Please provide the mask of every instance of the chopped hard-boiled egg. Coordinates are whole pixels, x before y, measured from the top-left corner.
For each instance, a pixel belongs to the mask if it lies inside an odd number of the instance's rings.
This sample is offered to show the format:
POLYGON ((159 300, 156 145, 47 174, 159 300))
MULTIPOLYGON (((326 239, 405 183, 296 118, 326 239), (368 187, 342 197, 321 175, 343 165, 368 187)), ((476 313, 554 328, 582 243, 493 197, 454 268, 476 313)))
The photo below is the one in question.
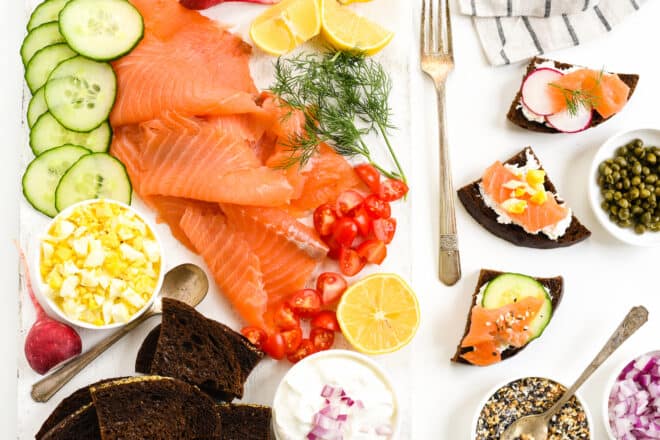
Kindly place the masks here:
POLYGON ((100 200, 76 208, 65 218, 56 218, 41 243, 40 273, 49 297, 69 318, 98 326, 127 322, 146 305, 155 292, 161 269, 161 259, 160 248, 153 233, 146 223, 131 210, 112 202, 100 200))

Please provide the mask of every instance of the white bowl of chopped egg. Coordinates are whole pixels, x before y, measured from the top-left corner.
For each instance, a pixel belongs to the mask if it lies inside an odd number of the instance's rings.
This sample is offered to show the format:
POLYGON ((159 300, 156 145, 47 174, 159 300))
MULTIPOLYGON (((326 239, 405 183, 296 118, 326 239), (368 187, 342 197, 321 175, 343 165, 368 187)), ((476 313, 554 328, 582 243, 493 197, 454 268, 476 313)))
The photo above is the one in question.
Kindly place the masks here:
POLYGON ((134 208, 116 201, 95 199, 77 203, 60 212, 49 224, 39 239, 39 251, 37 256, 38 278, 40 290, 50 307, 63 319, 77 326, 92 329, 110 329, 122 326, 135 319, 149 308, 160 290, 164 275, 162 246, 155 230, 134 208))

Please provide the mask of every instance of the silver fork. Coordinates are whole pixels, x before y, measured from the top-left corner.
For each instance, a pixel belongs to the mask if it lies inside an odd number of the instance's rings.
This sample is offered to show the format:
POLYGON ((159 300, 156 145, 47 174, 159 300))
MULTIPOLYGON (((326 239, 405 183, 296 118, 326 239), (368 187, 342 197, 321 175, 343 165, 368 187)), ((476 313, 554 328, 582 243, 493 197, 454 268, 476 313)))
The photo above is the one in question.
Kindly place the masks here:
POLYGON ((439 129, 439 153, 440 165, 439 169, 440 183, 439 278, 445 284, 450 286, 455 284, 461 277, 461 269, 456 227, 454 193, 447 140, 445 111, 446 107, 446 96, 445 89, 447 76, 454 67, 449 0, 422 0, 421 37, 420 49, 421 53, 421 68, 434 82, 437 94, 439 129))

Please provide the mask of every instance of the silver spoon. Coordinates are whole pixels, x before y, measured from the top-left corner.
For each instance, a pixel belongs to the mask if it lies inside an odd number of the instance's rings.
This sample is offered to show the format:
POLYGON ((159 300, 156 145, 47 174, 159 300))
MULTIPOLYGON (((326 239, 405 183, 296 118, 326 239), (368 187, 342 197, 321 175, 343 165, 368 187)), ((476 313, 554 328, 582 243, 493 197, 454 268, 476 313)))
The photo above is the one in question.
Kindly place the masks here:
POLYGON ((140 316, 104 339, 82 354, 62 364, 59 369, 35 383, 32 387, 31 395, 34 401, 41 402, 47 401, 84 368, 116 342, 148 319, 156 315, 162 314, 162 298, 166 297, 181 301, 195 307, 203 300, 207 293, 209 285, 208 279, 204 271, 199 267, 193 264, 182 264, 172 269, 165 275, 161 289, 152 306, 140 316))
POLYGON ((618 348, 648 320, 648 312, 646 308, 639 306, 631 309, 627 316, 610 338, 602 349, 569 390, 548 410, 542 414, 526 416, 517 420, 500 436, 499 440, 515 440, 521 437, 531 440, 546 440, 548 436, 548 425, 551 419, 575 393, 578 389, 618 348))

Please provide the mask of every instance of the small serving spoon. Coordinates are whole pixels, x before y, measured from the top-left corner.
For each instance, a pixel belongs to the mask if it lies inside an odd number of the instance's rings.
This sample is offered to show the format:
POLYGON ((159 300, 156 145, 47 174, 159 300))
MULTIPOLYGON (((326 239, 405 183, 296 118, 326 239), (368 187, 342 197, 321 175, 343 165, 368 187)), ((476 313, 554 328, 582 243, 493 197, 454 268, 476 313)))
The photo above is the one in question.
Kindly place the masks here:
POLYGON ((141 315, 101 341, 84 353, 64 363, 59 369, 35 383, 32 387, 31 395, 34 401, 41 402, 47 401, 84 368, 116 342, 148 319, 156 315, 162 314, 162 297, 179 300, 193 307, 197 306, 206 296, 209 286, 208 278, 205 273, 200 267, 193 264, 182 264, 172 269, 165 275, 161 290, 150 308, 141 315))
POLYGON ((602 349, 569 390, 548 410, 541 414, 522 417, 510 425, 500 437, 499 440, 515 440, 522 437, 532 440, 546 440, 548 436, 548 425, 551 419, 566 403, 573 396, 577 390, 618 348, 648 320, 648 310, 640 305, 632 308, 626 317, 602 349))

